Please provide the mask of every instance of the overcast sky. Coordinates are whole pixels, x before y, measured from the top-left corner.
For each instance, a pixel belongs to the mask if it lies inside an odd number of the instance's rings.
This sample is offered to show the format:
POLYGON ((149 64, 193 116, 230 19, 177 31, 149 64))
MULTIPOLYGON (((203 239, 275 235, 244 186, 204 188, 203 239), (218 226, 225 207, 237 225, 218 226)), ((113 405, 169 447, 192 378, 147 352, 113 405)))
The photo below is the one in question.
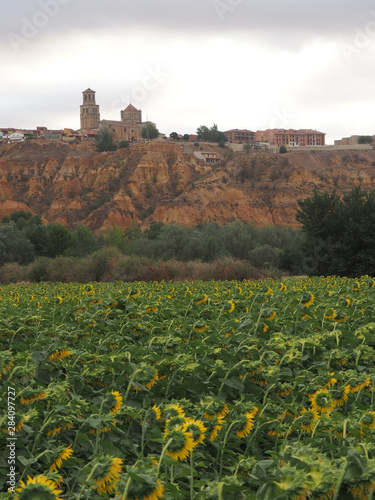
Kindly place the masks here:
POLYGON ((120 120, 120 113, 130 102, 143 111, 143 118, 155 122, 161 132, 195 133, 198 126, 217 124, 220 130, 243 128, 254 130, 270 128, 312 128, 326 133, 327 143, 352 134, 375 135, 375 3, 371 0, 73 0, 14 0, 0 3, 0 40, 0 127, 31 128, 38 126, 80 128, 79 108, 82 103, 82 92, 89 87, 95 91, 102 119, 120 120))

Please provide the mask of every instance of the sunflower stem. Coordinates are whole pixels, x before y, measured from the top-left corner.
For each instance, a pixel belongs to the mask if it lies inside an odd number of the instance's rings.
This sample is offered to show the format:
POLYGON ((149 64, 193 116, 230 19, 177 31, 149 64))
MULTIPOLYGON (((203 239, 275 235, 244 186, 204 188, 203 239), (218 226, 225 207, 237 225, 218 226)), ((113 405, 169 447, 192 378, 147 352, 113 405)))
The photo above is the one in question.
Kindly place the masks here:
POLYGON ((141 372, 141 371, 142 370, 138 369, 131 375, 126 392, 124 396, 123 402, 124 404, 127 400, 130 390, 130 389, 135 378, 137 374, 141 372))
POLYGON ((129 475, 129 477, 126 484, 124 492, 121 498, 121 500, 126 500, 127 496, 130 486, 131 481, 131 477, 129 475))
POLYGON ((158 465, 156 473, 156 478, 157 478, 159 474, 162 461, 167 450, 169 445, 172 443, 173 439, 171 438, 170 438, 165 445, 162 450, 162 452, 160 456, 158 465))
POLYGON ((219 473, 219 477, 221 477, 222 472, 223 460, 224 452, 229 435, 230 432, 233 426, 239 422, 239 420, 236 420, 230 424, 226 432, 222 446, 220 448, 220 454, 219 473))
MULTIPOLYGON (((97 462, 93 468, 87 479, 87 484, 91 479, 91 478, 94 473, 96 469, 99 465, 97 462)), ((83 492, 85 488, 86 485, 84 484, 81 489, 79 494, 77 498, 77 500, 80 500, 83 492)))
POLYGON ((333 495, 332 500, 338 500, 339 498, 339 494, 342 483, 345 475, 348 464, 346 457, 345 459, 345 463, 341 474, 337 483, 334 496, 333 495))
POLYGON ((190 500, 194 500, 194 462, 193 449, 190 453, 190 500))

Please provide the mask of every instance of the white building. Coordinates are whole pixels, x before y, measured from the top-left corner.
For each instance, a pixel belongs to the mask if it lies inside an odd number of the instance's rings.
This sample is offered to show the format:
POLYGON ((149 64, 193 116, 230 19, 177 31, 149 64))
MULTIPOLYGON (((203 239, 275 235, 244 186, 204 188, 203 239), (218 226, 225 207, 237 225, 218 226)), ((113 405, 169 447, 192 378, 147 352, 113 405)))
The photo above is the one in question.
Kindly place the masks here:
POLYGON ((10 143, 17 142, 23 142, 25 139, 24 134, 20 132, 14 132, 10 134, 3 136, 3 139, 10 143))

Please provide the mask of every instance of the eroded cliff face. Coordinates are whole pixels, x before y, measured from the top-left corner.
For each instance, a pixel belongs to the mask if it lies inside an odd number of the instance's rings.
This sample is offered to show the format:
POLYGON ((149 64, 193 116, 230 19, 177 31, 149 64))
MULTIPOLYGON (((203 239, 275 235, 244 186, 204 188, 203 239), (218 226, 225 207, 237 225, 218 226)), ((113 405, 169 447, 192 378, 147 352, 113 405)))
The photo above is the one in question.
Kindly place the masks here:
POLYGON ((31 211, 42 215, 46 222, 59 222, 72 229, 81 223, 95 230, 104 230, 115 225, 124 229, 132 225, 145 227, 154 221, 191 225, 206 221, 215 221, 222 224, 239 220, 256 223, 257 225, 284 224, 297 227, 295 216, 298 207, 297 200, 311 195, 314 189, 331 192, 335 188, 338 194, 349 191, 358 184, 367 189, 375 189, 375 150, 344 152, 334 151, 298 152, 276 155, 262 151, 249 154, 237 153, 224 159, 219 165, 209 166, 191 155, 183 154, 180 145, 163 142, 154 142, 100 155, 87 145, 70 146, 56 141, 33 140, 22 143, 0 147, 0 218, 18 210, 31 211))

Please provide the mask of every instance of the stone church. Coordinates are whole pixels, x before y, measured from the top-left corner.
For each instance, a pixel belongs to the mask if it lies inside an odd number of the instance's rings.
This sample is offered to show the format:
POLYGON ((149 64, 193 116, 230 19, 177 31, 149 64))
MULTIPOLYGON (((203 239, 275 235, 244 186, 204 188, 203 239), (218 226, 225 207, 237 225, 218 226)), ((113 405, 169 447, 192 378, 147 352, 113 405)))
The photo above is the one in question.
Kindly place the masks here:
POLYGON ((137 109, 130 103, 127 108, 121 111, 121 121, 109 120, 101 120, 100 118, 99 105, 96 104, 95 99, 95 92, 89 88, 83 92, 83 103, 80 107, 80 116, 81 130, 96 130, 102 127, 107 127, 112 133, 115 140, 125 140, 132 142, 142 141, 142 128, 148 124, 156 126, 155 124, 149 121, 142 122, 142 111, 137 109))

